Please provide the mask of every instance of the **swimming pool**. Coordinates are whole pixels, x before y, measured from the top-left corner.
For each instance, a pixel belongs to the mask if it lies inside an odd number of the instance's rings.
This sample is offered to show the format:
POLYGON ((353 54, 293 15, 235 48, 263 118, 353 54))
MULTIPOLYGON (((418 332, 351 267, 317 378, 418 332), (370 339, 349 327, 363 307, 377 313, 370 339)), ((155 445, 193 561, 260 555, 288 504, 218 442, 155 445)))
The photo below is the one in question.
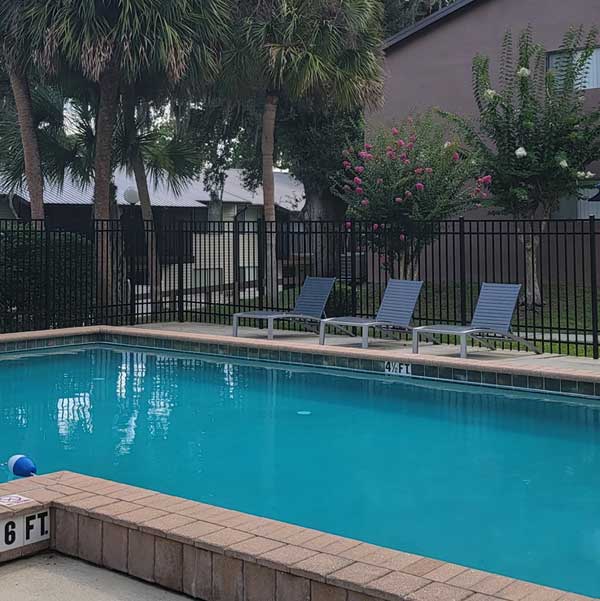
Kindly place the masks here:
POLYGON ((403 550, 594 596, 600 596, 600 408, 577 404, 570 398, 403 379, 386 379, 332 371, 127 349, 98 347, 0 360, 0 459, 20 451, 34 456, 41 472, 67 469, 116 480, 403 550))

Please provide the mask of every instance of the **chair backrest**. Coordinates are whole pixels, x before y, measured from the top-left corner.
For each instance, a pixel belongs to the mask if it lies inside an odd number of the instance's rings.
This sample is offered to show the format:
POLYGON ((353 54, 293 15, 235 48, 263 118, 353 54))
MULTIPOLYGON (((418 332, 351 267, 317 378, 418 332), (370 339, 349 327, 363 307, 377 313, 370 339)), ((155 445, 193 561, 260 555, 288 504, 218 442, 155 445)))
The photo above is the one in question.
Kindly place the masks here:
POLYGON ((512 319, 521 289, 521 284, 511 284, 483 283, 473 317, 471 326, 477 328, 489 328, 496 331, 509 333, 512 319))
POLYGON ((337 278, 328 278, 307 276, 305 280, 300 293, 296 300, 295 306, 293 312, 314 317, 319 319, 323 316, 328 299, 336 279, 337 278))
POLYGON ((376 317, 377 321, 382 321, 391 323, 406 327, 410 324, 423 284, 422 281, 403 280, 389 279, 379 310, 376 317))

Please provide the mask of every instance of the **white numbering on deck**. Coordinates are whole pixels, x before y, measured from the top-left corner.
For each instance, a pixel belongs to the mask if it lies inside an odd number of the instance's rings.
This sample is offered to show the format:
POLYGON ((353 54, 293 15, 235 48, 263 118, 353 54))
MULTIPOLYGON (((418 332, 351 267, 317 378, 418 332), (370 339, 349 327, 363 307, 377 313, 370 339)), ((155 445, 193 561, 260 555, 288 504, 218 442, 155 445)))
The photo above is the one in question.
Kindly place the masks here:
POLYGON ((385 364, 385 375, 392 375, 407 376, 411 375, 411 364, 405 363, 386 361, 385 364))
POLYGON ((49 539, 50 537, 50 519, 48 510, 40 510, 34 513, 12 517, 0 520, 0 553, 49 539))

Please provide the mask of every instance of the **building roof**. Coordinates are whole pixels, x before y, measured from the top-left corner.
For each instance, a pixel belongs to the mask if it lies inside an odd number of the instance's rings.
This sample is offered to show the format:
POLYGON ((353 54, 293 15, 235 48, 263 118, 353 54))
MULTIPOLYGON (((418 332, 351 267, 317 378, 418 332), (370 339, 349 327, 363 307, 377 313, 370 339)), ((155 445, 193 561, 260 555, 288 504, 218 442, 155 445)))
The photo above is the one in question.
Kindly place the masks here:
MULTIPOLYGON (((182 188, 180 195, 176 195, 167 185, 160 183, 156 186, 149 182, 152 205, 158 207, 181 208, 205 208, 211 200, 210 190, 206 188, 200 179, 182 188)), ((44 199, 45 204, 60 205, 93 205, 93 184, 81 186, 66 177, 63 186, 45 184, 44 199)), ((285 172, 275 172, 275 183, 276 205, 293 212, 300 210, 304 203, 304 187, 300 182, 285 172)), ((223 202, 259 206, 263 205, 262 186, 253 192, 244 188, 241 170, 232 169, 228 171, 223 192, 223 202)), ((115 172, 114 182, 117 188, 117 203, 122 206, 128 205, 124 194, 129 190, 136 190, 135 179, 123 170, 115 172)), ((29 203, 29 197, 26 186, 17 193, 29 203)), ((8 194, 8 190, 4 190, 0 183, 0 193, 8 194)))
POLYGON ((387 50, 395 46, 405 40, 450 16, 469 7, 480 0, 456 0, 453 4, 434 13, 428 17, 409 27, 402 30, 384 41, 382 49, 387 50))

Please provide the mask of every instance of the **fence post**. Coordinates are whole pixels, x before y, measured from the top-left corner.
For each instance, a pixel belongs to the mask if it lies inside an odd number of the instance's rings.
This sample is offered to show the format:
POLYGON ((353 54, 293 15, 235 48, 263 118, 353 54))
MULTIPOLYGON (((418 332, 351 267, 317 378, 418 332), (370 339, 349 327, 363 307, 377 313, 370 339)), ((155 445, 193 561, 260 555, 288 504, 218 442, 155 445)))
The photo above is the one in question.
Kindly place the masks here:
POLYGON ((257 220, 257 235, 258 257, 258 271, 257 275, 258 283, 258 287, 259 309, 264 309, 264 288, 265 282, 264 283, 265 272, 264 270, 265 256, 266 226, 263 218, 257 220))
MULTIPOLYGON (((49 287, 50 289, 51 281, 53 286, 53 280, 50 276, 49 270, 50 266, 49 255, 50 248, 49 233, 48 228, 44 228, 41 233, 44 238, 44 284, 45 306, 45 329, 51 329, 50 297, 54 302, 54 296, 51 297, 49 287)), ((65 318, 61 314, 61 321, 65 318)))
POLYGON ((465 325, 467 320, 466 315, 466 267, 465 260, 466 262, 465 251, 465 234, 464 217, 459 218, 459 236, 460 280, 460 297, 461 311, 460 315, 461 321, 461 325, 465 325))
POLYGON ((357 312, 356 267, 356 240, 355 227, 359 224, 353 223, 350 232, 350 269, 351 285, 352 297, 351 301, 352 305, 352 315, 355 316, 357 312))
POLYGON ((184 257, 183 222, 179 221, 178 224, 178 238, 177 242, 178 254, 178 261, 177 265, 178 267, 177 290, 177 304, 178 320, 180 323, 184 322, 184 257))
POLYGON ((594 216, 590 216, 589 220, 590 234, 590 248, 591 280, 592 324, 593 346, 593 359, 600 359, 599 344, 599 339, 598 291, 597 254, 596 231, 596 221, 594 216))

